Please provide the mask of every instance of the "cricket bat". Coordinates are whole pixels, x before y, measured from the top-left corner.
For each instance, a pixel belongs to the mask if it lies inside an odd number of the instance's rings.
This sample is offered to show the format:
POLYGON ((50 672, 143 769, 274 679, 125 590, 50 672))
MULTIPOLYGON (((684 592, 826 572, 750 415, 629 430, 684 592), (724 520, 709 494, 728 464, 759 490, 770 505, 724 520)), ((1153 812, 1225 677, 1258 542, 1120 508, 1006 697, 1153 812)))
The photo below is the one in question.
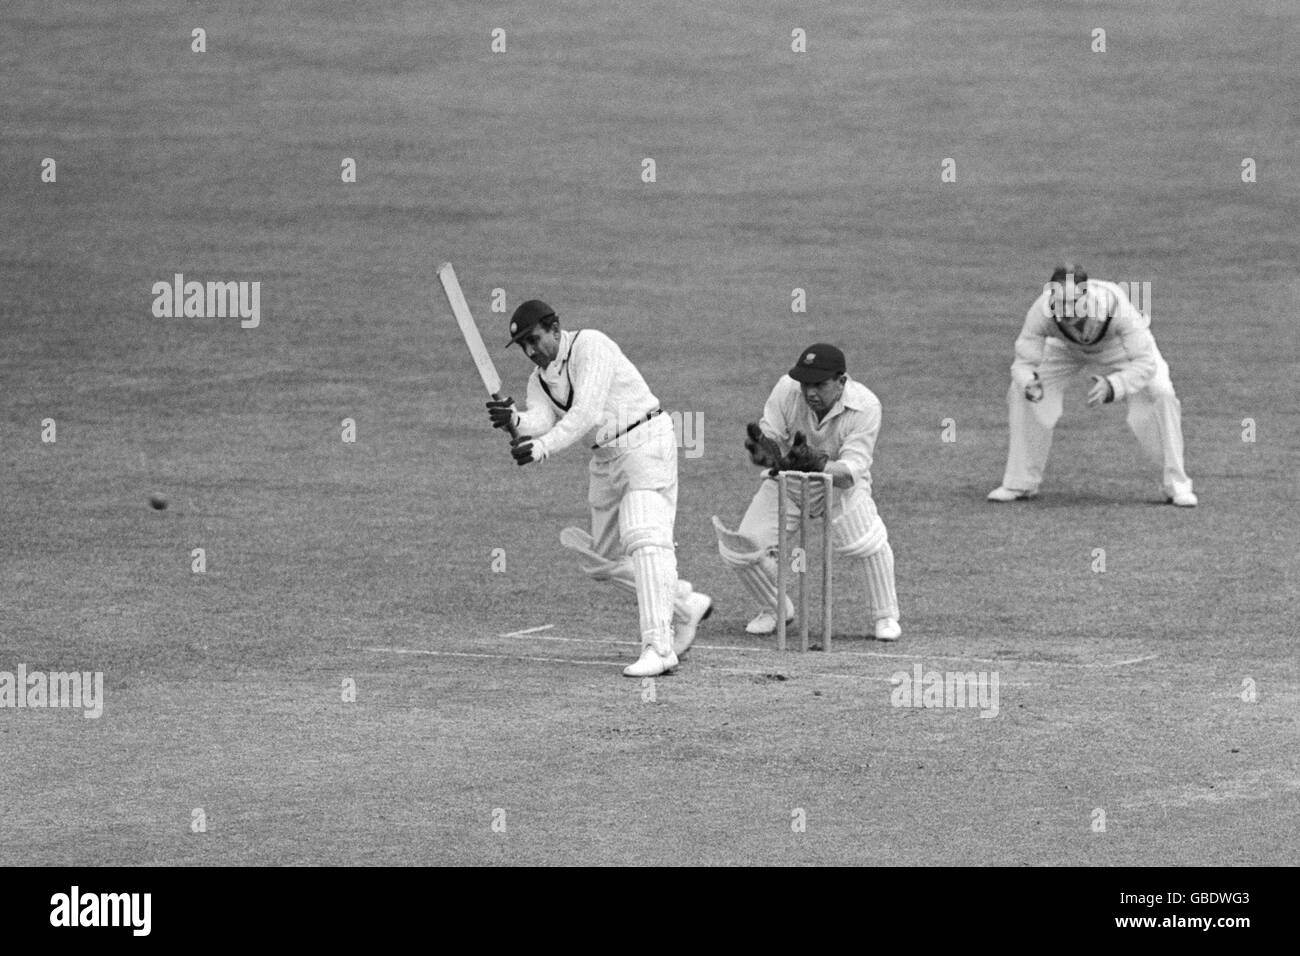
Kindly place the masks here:
MULTIPOLYGON (((452 264, 446 262, 439 266, 437 273, 457 323, 486 389, 494 401, 501 401, 501 379, 478 330, 452 264)), ((512 439, 519 437, 513 425, 509 430, 512 439)))

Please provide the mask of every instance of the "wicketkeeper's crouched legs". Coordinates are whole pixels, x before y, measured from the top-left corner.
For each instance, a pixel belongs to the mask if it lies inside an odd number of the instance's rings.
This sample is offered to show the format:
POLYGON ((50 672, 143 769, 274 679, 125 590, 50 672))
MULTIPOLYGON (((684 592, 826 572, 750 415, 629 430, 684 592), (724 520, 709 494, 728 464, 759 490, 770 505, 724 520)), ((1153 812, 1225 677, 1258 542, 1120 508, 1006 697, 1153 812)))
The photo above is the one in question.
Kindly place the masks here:
POLYGON ((1018 491, 1036 491, 1041 483, 1050 452, 1054 427, 1062 411, 1063 393, 1059 383, 1047 382, 1042 400, 1033 404, 1025 398, 1023 389, 1014 383, 1010 386, 1007 397, 1009 412, 1009 450, 1001 487, 1018 491))
MULTIPOLYGON (((775 552, 777 545, 776 517, 777 513, 778 482, 764 476, 736 531, 729 531, 716 516, 713 521, 721 559, 736 572, 743 586, 762 610, 776 614, 777 594, 777 566, 775 552)), ((793 615, 793 605, 786 596, 786 617, 793 615)))
POLYGON ((719 543, 719 553, 723 561, 736 572, 746 590, 762 608, 775 612, 777 597, 777 567, 775 557, 739 532, 730 532, 715 516, 714 525, 719 543))
POLYGON ((886 539, 881 549, 864 559, 867 588, 875 620, 899 619, 899 612, 895 585, 894 558, 892 548, 886 539))
POLYGON ((1185 472, 1182 428, 1181 423, 1181 406, 1170 381, 1167 365, 1162 362, 1155 377, 1147 387, 1129 397, 1128 424, 1140 443, 1148 459, 1162 468, 1162 484, 1166 494, 1172 497, 1192 491, 1192 482, 1185 472))
POLYGON ((878 514, 872 498, 860 490, 842 498, 842 513, 833 521, 832 534, 836 554, 864 581, 874 621, 896 620, 900 617, 895 585, 894 557, 885 526, 878 514))

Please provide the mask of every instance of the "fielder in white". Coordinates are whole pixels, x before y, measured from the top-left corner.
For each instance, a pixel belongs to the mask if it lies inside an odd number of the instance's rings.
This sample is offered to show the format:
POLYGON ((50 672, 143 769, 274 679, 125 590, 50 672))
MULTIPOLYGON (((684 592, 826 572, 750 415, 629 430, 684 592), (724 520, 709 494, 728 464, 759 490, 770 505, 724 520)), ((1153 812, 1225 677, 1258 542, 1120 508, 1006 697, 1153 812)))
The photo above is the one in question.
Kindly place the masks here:
POLYGON ((562 544, 580 553, 582 570, 593 579, 612 582, 637 596, 642 650, 639 659, 622 671, 629 677, 656 676, 675 667, 693 641, 699 623, 712 612, 712 600, 678 577, 673 533, 678 491, 676 436, 669 416, 664 414, 640 373, 611 338, 594 329, 563 331, 555 312, 541 300, 528 300, 516 309, 510 321, 510 337, 537 366, 528 380, 526 409, 518 412, 511 398, 487 403, 494 427, 515 427, 521 435, 512 441, 512 454, 519 465, 543 461, 581 440, 591 444, 588 499, 591 515, 591 532, 566 527, 561 535, 562 544))
POLYGON ((1049 455, 1054 427, 1062 412, 1064 391, 1068 380, 1083 369, 1092 372, 1088 406, 1128 400, 1128 424, 1151 461, 1162 468, 1162 489, 1167 501, 1186 508, 1198 505, 1184 466, 1181 406, 1172 386, 1169 369, 1149 329, 1151 320, 1133 305, 1122 288, 1112 283, 1089 279, 1082 267, 1060 265, 1029 311, 1017 341, 1008 394, 1010 442, 1003 483, 988 495, 990 501, 1007 502, 1036 496, 1049 455))
MULTIPOLYGON (((833 544, 837 571, 844 567, 865 584, 872 612, 874 637, 884 641, 896 640, 901 633, 895 583, 893 550, 871 494, 871 467, 882 416, 880 401, 866 386, 848 377, 843 352, 831 344, 815 344, 804 350, 790 372, 779 379, 766 402, 761 422, 749 424, 747 446, 754 464, 781 470, 825 471, 834 477, 831 506, 833 544)), ((715 515, 713 520, 723 561, 733 568, 762 610, 746 627, 748 634, 771 634, 776 628, 779 482, 766 471, 737 531, 729 531, 715 515)), ((787 515, 788 532, 797 529, 801 504, 799 488, 792 486, 787 515)), ((820 485, 810 499, 811 517, 820 517, 826 505, 820 485)), ((787 595, 783 612, 788 623, 794 616, 793 604, 787 595)))

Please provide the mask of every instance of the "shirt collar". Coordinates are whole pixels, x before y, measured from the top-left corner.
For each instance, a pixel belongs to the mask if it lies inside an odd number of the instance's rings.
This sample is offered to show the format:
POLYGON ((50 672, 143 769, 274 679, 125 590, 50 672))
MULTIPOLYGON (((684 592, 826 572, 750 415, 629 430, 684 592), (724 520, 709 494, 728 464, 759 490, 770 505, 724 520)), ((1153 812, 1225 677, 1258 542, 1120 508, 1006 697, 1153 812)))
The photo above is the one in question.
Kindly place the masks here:
POLYGON ((560 344, 554 363, 563 364, 568 361, 574 336, 576 331, 561 329, 560 344))
POLYGON ((865 410, 866 406, 857 392, 857 383, 852 378, 848 377, 840 397, 830 409, 822 420, 824 422, 844 409, 859 411, 865 410))
POLYGON ((544 369, 538 368, 538 373, 546 376, 551 380, 558 380, 562 378, 571 352, 572 341, 575 335, 575 331, 560 329, 560 343, 554 360, 544 369))

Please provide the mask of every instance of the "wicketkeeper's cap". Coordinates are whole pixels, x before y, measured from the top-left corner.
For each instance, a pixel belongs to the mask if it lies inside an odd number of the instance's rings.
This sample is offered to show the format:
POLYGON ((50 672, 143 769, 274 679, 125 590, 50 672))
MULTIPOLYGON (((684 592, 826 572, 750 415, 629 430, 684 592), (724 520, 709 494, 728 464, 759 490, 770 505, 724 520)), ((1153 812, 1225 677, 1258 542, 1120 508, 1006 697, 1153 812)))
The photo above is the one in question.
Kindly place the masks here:
POLYGON ((793 368, 788 373, 793 379, 802 384, 817 384, 846 372, 846 361, 843 352, 835 346, 823 342, 809 346, 801 353, 793 368))
POLYGON ((545 319, 557 315, 544 301, 534 299, 526 301, 516 308, 511 318, 509 327, 510 339, 507 348, 517 343, 524 337, 537 325, 545 319))

